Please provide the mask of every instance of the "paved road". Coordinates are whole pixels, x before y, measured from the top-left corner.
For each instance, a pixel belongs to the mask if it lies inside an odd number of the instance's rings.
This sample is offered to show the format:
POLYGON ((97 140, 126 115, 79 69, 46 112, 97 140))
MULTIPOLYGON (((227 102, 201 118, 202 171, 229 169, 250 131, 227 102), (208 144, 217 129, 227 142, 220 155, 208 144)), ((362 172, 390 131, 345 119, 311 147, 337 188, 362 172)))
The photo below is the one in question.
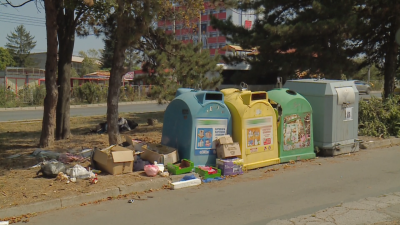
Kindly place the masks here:
POLYGON ((363 198, 396 192, 400 191, 400 147, 392 147, 383 149, 367 150, 354 154, 331 158, 322 158, 307 162, 299 162, 285 169, 283 165, 274 166, 278 171, 265 172, 268 168, 252 171, 236 178, 209 184, 204 184, 198 187, 178 190, 167 190, 151 193, 153 197, 145 201, 136 201, 131 204, 124 200, 107 201, 97 205, 79 206, 46 213, 30 219, 30 225, 53 225, 55 220, 60 225, 72 224, 76 225, 99 224, 116 224, 120 225, 129 224, 153 225, 186 224, 213 224, 224 225, 243 224, 247 225, 264 224, 276 219, 287 219, 314 212, 346 202, 355 201, 363 198))
MULTIPOLYGON (((28 120, 39 119, 43 119, 43 110, 22 110, 18 111, 0 111, 0 122, 3 121, 28 120)), ((144 104, 122 105, 119 106, 119 113, 143 112, 162 111, 166 109, 167 105, 159 105, 154 103, 152 104, 144 104)), ((107 110, 105 105, 99 107, 77 108, 71 108, 71 116, 88 116, 101 115, 105 115, 107 110)))
POLYGON ((382 93, 380 92, 374 91, 369 94, 370 95, 365 94, 361 94, 359 95, 361 99, 362 98, 369 99, 373 96, 374 97, 380 98, 382 97, 382 93))

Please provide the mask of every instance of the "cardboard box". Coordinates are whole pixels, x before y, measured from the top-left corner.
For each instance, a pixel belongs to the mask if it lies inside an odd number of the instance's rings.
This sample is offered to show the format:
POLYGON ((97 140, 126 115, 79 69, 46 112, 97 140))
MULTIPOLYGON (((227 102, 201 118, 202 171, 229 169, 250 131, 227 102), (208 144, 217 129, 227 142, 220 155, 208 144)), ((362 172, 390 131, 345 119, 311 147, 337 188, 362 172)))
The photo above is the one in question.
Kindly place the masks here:
POLYGON ((233 142, 233 140, 231 136, 229 135, 225 135, 223 136, 222 136, 218 138, 219 142, 220 145, 227 144, 232 144, 233 142))
POLYGON ((141 142, 143 141, 135 140, 132 136, 126 135, 125 136, 126 142, 130 144, 132 147, 133 145, 133 150, 138 151, 142 151, 142 146, 146 144, 147 143, 141 142))
POLYGON ((105 149, 94 152, 94 160, 97 164, 100 170, 107 172, 113 175, 116 175, 125 173, 129 173, 133 171, 134 156, 133 151, 120 146, 111 146, 105 149))
POLYGON ((158 164, 162 164, 167 165, 168 163, 172 163, 172 164, 179 161, 179 157, 177 149, 163 145, 159 144, 148 144, 142 146, 143 152, 140 156, 142 159, 148 161, 153 164, 156 160, 158 164))
POLYGON ((243 160, 238 158, 235 158, 231 159, 218 159, 216 160, 216 164, 218 169, 221 169, 221 174, 225 176, 230 175, 236 175, 243 174, 243 169, 242 171, 243 164, 243 160))
POLYGON ((227 144, 223 144, 218 146, 217 149, 217 158, 222 158, 220 159, 231 157, 240 156, 241 154, 240 148, 238 143, 236 141, 235 143, 227 144))

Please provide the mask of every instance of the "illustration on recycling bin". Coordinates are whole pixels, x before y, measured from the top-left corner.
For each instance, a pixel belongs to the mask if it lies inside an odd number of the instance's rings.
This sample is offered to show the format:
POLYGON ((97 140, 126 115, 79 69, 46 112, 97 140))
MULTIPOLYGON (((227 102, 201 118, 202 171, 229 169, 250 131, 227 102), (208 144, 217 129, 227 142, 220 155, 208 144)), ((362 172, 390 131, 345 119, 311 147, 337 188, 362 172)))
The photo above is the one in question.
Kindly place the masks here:
POLYGON ((313 143, 312 120, 312 108, 308 101, 302 96, 294 91, 287 89, 282 88, 278 89, 274 89, 268 92, 269 100, 274 108, 278 111, 278 129, 279 151, 280 159, 281 163, 298 160, 315 158, 314 146, 313 143))
POLYGON ((216 140, 221 136, 232 134, 231 114, 224 102, 224 97, 221 92, 213 91, 206 91, 183 88, 179 88, 176 95, 167 108, 164 115, 164 122, 162 134, 162 144, 178 149, 180 157, 187 159, 193 162, 195 166, 216 166, 216 140))

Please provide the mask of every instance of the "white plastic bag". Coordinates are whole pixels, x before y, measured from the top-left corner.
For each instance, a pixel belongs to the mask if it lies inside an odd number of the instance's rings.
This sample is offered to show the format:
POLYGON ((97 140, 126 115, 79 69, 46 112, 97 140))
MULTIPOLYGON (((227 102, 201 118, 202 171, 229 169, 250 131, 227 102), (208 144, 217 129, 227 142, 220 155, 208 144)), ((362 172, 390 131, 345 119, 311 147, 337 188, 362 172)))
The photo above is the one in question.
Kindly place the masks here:
POLYGON ((87 171, 83 166, 79 165, 75 165, 74 167, 70 168, 67 170, 67 174, 72 178, 81 179, 89 179, 91 176, 91 172, 87 171))

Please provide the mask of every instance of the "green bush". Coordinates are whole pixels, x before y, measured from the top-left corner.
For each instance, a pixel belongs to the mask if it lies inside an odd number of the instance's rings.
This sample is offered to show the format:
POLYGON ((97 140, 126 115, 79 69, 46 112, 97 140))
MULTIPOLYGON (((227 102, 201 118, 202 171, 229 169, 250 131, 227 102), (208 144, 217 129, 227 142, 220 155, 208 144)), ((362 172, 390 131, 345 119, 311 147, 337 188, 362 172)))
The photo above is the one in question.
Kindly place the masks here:
POLYGON ((361 101, 359 105, 359 135, 369 136, 380 137, 386 138, 390 136, 400 136, 400 109, 399 107, 400 97, 397 96, 383 101, 380 99, 373 97, 368 101, 361 101))
POLYGON ((80 86, 75 86, 73 89, 73 96, 75 103, 86 103, 91 104, 96 103, 105 102, 107 98, 107 87, 104 87, 95 83, 89 82, 87 82, 80 86))

